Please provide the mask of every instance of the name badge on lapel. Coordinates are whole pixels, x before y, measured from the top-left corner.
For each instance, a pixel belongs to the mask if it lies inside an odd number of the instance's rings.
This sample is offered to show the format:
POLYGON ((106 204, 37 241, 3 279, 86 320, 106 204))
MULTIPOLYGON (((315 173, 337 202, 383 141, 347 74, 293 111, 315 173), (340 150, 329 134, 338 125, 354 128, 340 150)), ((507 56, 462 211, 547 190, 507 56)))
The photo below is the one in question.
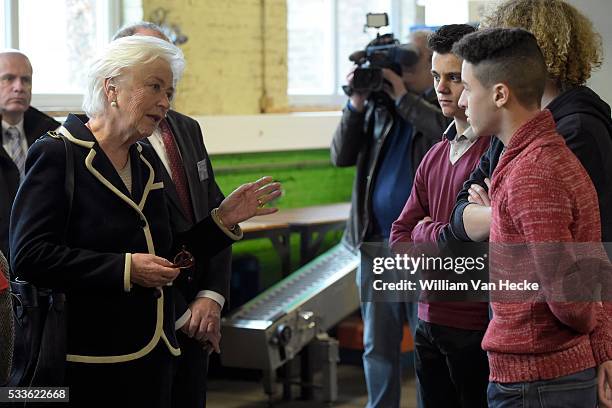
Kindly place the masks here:
POLYGON ((209 178, 206 159, 200 160, 197 164, 198 173, 200 181, 205 181, 209 178))

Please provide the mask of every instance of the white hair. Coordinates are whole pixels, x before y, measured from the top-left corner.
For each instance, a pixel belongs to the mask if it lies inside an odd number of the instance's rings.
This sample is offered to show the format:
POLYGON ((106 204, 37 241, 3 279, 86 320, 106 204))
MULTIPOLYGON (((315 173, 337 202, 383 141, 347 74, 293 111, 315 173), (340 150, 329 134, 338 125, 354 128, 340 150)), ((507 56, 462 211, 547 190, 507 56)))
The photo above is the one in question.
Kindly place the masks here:
POLYGON ((93 61, 88 72, 87 81, 82 107, 84 112, 90 117, 98 116, 104 112, 106 105, 106 96, 104 86, 105 80, 114 78, 122 74, 127 70, 152 62, 159 57, 169 63, 173 76, 173 86, 175 87, 183 72, 185 65, 183 52, 173 44, 155 37, 147 36, 128 36, 111 42, 93 61))
POLYGON ((113 41, 124 37, 131 36, 136 34, 138 30, 148 30, 153 31, 160 35, 165 41, 171 42, 168 37, 164 29, 158 25, 154 23, 146 21, 142 21, 133 23, 126 25, 116 32, 112 39, 113 41))

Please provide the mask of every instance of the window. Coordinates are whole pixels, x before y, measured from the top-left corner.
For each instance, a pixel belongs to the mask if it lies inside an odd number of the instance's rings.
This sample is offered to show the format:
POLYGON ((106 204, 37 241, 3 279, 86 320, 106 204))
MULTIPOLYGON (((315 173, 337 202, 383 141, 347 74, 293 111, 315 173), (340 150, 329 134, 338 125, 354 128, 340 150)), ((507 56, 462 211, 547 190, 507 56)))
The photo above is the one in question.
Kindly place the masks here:
POLYGON ((0 4, 0 16, 5 23, 5 31, 0 39, 5 47, 17 48, 28 56, 33 66, 33 96, 32 105, 44 109, 71 110, 80 109, 88 61, 108 42, 119 25, 119 0, 4 0, 4 4, 0 4))
POLYGON ((376 30, 364 28, 367 12, 385 12, 389 15, 390 27, 380 29, 381 34, 389 32, 400 33, 400 1, 392 0, 311 0, 307 1, 295 0, 287 0, 288 18, 288 92, 291 104, 298 105, 316 104, 321 105, 340 105, 345 99, 341 87, 345 82, 345 77, 353 64, 347 59, 351 53, 364 47, 375 36, 376 30))
POLYGON ((477 22, 484 9, 500 0, 307 0, 287 0, 288 58, 288 91, 290 104, 295 107, 314 106, 329 106, 340 107, 347 101, 340 87, 346 83, 346 76, 353 64, 347 58, 353 52, 365 48, 366 44, 376 36, 376 30, 372 29, 364 30, 366 12, 386 12, 389 16, 390 26, 385 29, 381 29, 379 33, 393 32, 400 42, 405 42, 410 31, 414 29, 440 26, 445 24, 477 22))
POLYGON ((447 0, 420 0, 419 3, 425 8, 425 24, 429 26, 439 26, 453 22, 464 23, 468 22, 468 11, 469 9, 467 1, 447 0))
MULTIPOLYGON (((4 23, 4 28, 0 29, 0 46, 5 47, 5 43, 6 33, 8 26, 4 23)), ((1 23, 6 21, 5 13, 5 9, 4 5, 0 3, 0 19, 1 23)))

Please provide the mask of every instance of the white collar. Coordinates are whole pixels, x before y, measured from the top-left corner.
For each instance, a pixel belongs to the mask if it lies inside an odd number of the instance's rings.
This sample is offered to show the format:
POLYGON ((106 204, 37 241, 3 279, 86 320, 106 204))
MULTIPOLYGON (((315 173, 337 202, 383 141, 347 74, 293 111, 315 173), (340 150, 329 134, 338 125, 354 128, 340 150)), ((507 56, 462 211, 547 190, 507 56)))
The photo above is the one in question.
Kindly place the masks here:
POLYGON ((15 127, 19 131, 21 136, 25 137, 24 122, 23 116, 20 121, 16 124, 12 125, 3 120, 2 121, 2 128, 3 134, 8 128, 12 127, 15 127))
MULTIPOLYGON (((446 138, 453 141, 457 141, 457 131, 455 121, 453 120, 446 129, 443 134, 446 138)), ((462 135, 458 136, 463 136, 470 142, 474 142, 477 136, 469 125, 465 130, 462 135)))

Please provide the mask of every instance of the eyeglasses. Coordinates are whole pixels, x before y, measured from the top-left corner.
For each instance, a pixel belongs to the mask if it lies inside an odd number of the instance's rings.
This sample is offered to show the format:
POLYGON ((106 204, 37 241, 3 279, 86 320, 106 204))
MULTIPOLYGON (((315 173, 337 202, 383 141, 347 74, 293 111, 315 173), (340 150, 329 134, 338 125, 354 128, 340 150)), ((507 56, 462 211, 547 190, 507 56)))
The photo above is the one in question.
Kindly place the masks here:
POLYGON ((192 254, 186 250, 186 246, 183 245, 181 250, 174 258, 172 267, 174 268, 185 269, 193 267, 195 263, 195 260, 192 254))

